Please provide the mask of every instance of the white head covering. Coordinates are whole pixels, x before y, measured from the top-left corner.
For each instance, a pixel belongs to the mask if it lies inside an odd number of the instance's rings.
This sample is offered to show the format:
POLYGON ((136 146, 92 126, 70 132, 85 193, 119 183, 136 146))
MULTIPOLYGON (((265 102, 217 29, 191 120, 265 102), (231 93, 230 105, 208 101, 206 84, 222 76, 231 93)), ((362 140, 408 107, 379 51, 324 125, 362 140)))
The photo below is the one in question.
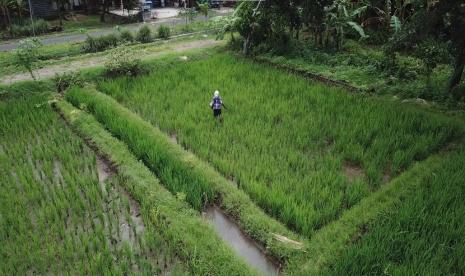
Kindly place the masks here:
POLYGON ((214 96, 217 97, 219 96, 219 92, 217 89, 214 93, 214 96))

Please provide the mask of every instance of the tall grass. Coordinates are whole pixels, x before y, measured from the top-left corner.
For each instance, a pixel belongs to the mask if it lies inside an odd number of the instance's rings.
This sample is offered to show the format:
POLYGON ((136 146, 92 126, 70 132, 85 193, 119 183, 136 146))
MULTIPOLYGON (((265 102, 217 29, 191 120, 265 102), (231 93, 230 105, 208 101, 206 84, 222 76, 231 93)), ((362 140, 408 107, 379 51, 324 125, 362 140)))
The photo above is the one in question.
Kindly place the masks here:
MULTIPOLYGON (((97 174, 96 157, 90 149, 68 129, 47 103, 47 97, 43 94, 33 94, 26 97, 13 97, 0 102, 0 244, 0 275, 52 274, 123 274, 138 273, 151 274, 169 269, 177 262, 177 258, 169 254, 163 241, 151 225, 142 228, 126 215, 128 210, 123 204, 128 198, 119 190, 125 179, 115 177, 107 180, 104 189, 99 184, 97 174), (143 242, 149 237, 157 243, 157 247, 143 242), (166 257, 166 262, 156 262, 161 257, 166 257), (127 225, 127 230, 123 231, 118 225, 127 225)), ((135 212, 131 206, 129 213, 135 212)))
MULTIPOLYGON (((176 134, 179 142, 202 159, 210 162, 225 176, 235 180, 238 184, 259 206, 292 228, 307 236, 339 216, 345 210, 356 204, 388 180, 398 175, 417 161, 422 160, 461 134, 455 124, 442 117, 399 104, 348 94, 342 90, 313 84, 304 79, 264 66, 260 66, 227 54, 220 54, 206 60, 175 64, 151 75, 134 78, 121 78, 99 83, 97 87, 169 134, 176 134), (215 89, 219 89, 228 108, 224 113, 225 120, 223 125, 216 124, 208 107, 212 93, 215 89), (351 167, 360 168, 363 172, 357 179, 351 179, 343 172, 348 163, 351 167)), ((127 135, 124 126, 115 126, 121 136, 127 135)), ((136 142, 134 137, 130 143, 145 144, 144 137, 138 137, 136 142)), ((158 164, 160 171, 167 164, 158 164)), ((104 113, 109 111, 102 109, 98 113, 104 113)), ((101 114, 97 116, 112 116, 101 114)))

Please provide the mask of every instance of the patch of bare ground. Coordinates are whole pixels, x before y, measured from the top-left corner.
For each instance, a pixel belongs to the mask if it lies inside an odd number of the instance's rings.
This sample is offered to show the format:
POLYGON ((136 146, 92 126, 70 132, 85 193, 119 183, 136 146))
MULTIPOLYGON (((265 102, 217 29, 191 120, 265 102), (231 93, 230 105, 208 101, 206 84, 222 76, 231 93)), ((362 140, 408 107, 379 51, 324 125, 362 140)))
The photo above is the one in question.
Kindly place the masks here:
POLYGON ((175 133, 171 133, 169 136, 169 137, 172 142, 177 144, 178 143, 177 134, 175 133))
MULTIPOLYGON (((58 73, 62 73, 75 71, 90 68, 102 66, 108 60, 108 56, 100 56, 98 57, 84 57, 83 59, 49 66, 35 70, 36 75, 42 80, 53 77, 58 73)), ((145 60, 153 58, 172 52, 181 52, 193 49, 209 47, 217 44, 220 42, 210 39, 205 40, 198 40, 175 44, 167 49, 157 52, 147 53, 139 51, 139 54, 136 50, 134 54, 142 59, 145 60)), ((19 73, 17 74, 9 75, 4 77, 0 80, 2 84, 6 84, 6 85, 25 80, 33 80, 29 73, 19 73)))
POLYGON ((361 166, 351 162, 345 161, 344 161, 342 166, 344 174, 350 182, 353 182, 358 179, 363 179, 365 178, 365 174, 362 167, 361 166))
POLYGON ((370 229, 369 229, 368 225, 364 224, 363 224, 359 226, 358 230, 352 237, 351 241, 349 241, 353 244, 355 244, 357 243, 362 239, 364 235, 368 233, 370 229))

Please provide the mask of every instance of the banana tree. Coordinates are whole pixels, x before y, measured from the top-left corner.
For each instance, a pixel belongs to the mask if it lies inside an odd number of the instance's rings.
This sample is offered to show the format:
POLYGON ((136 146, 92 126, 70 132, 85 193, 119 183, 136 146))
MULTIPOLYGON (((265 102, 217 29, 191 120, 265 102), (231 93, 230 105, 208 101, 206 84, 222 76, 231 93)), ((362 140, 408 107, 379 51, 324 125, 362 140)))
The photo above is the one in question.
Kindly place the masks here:
POLYGON ((342 49, 346 33, 348 28, 354 29, 359 35, 361 39, 369 37, 365 33, 363 27, 356 22, 355 23, 355 19, 361 16, 366 10, 368 6, 364 5, 352 10, 347 0, 335 0, 332 5, 326 8, 326 23, 325 21, 326 29, 326 44, 328 44, 328 40, 329 36, 333 36, 336 42, 336 46, 338 50, 342 49))
POLYGON ((372 25, 374 24, 384 26, 386 30, 389 30, 395 33, 401 30, 402 26, 402 22, 406 20, 407 14, 406 12, 412 3, 413 0, 400 0, 394 2, 390 0, 385 0, 383 5, 377 4, 373 4, 372 1, 368 1, 364 4, 367 5, 369 10, 371 10, 375 12, 377 16, 367 18, 362 22, 362 26, 372 25))

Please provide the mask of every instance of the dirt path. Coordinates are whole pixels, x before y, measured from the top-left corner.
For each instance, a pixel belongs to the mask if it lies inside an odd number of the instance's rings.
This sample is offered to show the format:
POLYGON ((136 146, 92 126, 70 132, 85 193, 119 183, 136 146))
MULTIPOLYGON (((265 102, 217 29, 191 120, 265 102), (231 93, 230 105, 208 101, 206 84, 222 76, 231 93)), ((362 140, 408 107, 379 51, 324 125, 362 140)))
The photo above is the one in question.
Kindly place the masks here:
MULTIPOLYGON (((65 63, 53 65, 38 69, 35 72, 39 79, 45 79, 53 77, 58 73, 77 71, 82 69, 103 66, 108 57, 106 55, 101 57, 92 57, 65 63)), ((145 60, 160 56, 169 53, 181 52, 193 49, 204 48, 219 44, 221 42, 211 39, 200 40, 174 44, 167 49, 164 49, 160 51, 144 55, 141 58, 145 60)), ((19 81, 32 80, 32 79, 29 73, 19 73, 0 78, 0 83, 8 85, 19 81)), ((142 52, 136 52, 136 55, 144 53, 142 52)))

